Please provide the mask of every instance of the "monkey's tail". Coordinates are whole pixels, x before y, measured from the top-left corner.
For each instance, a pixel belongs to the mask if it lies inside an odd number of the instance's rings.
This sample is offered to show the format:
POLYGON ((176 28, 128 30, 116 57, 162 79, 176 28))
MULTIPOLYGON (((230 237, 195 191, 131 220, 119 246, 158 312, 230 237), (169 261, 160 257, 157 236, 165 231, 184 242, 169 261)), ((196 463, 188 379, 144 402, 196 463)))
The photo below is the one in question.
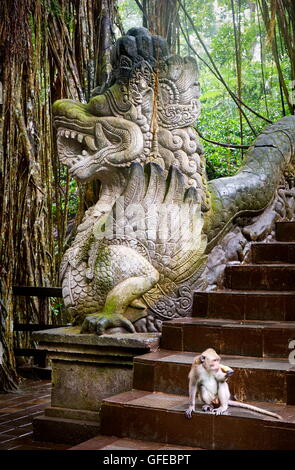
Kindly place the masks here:
POLYGON ((282 418, 281 416, 277 414, 249 404, 240 402, 238 401, 229 400, 229 405, 234 407, 238 407, 246 409, 253 411, 270 416, 281 420, 282 418))

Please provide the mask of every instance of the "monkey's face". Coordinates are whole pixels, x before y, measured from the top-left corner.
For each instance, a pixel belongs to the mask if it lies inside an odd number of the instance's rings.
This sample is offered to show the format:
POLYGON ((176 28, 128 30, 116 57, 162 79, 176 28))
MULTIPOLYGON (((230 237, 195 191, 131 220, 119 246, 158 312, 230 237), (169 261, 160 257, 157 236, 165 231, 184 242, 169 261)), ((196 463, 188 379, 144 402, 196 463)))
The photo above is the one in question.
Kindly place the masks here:
POLYGON ((217 372, 220 368, 220 361, 221 359, 219 355, 212 349, 207 349, 206 351, 202 353, 201 358, 201 362, 206 370, 210 372, 217 372))

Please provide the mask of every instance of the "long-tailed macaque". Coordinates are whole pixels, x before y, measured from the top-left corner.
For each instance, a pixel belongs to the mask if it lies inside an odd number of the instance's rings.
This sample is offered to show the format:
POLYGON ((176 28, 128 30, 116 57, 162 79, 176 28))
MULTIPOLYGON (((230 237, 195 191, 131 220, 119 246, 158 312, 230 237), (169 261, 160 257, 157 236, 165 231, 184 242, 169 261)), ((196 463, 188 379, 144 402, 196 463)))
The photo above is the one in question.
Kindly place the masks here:
POLYGON ((254 406, 229 399, 231 396, 227 380, 234 372, 231 368, 220 363, 221 359, 214 349, 210 348, 194 359, 189 375, 189 393, 190 407, 184 412, 189 419, 195 411, 195 401, 198 394, 203 404, 202 410, 208 412, 212 412, 218 415, 225 413, 230 406, 243 408, 273 417, 281 419, 279 415, 254 406))

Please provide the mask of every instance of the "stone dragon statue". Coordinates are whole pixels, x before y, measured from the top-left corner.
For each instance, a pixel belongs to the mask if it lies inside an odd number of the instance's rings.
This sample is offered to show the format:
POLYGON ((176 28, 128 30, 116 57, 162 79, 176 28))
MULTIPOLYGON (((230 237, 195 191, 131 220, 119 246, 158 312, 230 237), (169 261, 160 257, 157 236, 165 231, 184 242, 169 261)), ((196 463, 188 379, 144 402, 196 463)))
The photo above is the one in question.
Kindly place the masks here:
POLYGON ((68 100, 59 100, 54 105, 54 121, 57 133, 57 146, 60 160, 68 167, 71 176, 82 182, 98 179, 101 184, 99 201, 86 212, 75 239, 62 260, 61 275, 64 301, 76 324, 81 324, 81 332, 130 331, 160 331, 162 321, 190 315, 194 290, 206 287, 206 269, 213 263, 211 255, 218 246, 226 246, 228 234, 233 234, 239 242, 232 259, 240 252, 239 261, 245 258, 245 246, 249 240, 264 238, 270 234, 274 223, 279 217, 293 217, 295 193, 288 179, 294 163, 295 137, 295 117, 289 116, 268 127, 256 140, 247 153, 242 166, 236 175, 207 182, 204 156, 197 134, 192 127, 200 114, 198 72, 194 58, 169 54, 165 39, 153 36, 145 28, 133 28, 116 42, 112 54, 112 72, 108 83, 86 104, 68 100), (238 229, 242 239, 234 233, 238 229))

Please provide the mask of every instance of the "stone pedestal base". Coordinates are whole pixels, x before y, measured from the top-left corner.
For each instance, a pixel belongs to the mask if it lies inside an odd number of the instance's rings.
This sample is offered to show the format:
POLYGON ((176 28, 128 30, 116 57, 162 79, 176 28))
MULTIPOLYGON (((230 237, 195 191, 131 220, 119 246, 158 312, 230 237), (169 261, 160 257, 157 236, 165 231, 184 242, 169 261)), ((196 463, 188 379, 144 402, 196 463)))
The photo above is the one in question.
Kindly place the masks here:
POLYGON ((52 367, 52 387, 51 406, 45 409, 45 415, 35 418, 33 424, 34 440, 76 444, 92 437, 103 431, 100 427, 100 414, 101 402, 106 397, 132 389, 133 369, 133 358, 158 348, 160 333, 115 334, 98 336, 94 334, 79 334, 79 327, 69 327, 47 330, 34 333, 34 339, 38 341, 38 348, 46 350, 51 361, 52 367))

